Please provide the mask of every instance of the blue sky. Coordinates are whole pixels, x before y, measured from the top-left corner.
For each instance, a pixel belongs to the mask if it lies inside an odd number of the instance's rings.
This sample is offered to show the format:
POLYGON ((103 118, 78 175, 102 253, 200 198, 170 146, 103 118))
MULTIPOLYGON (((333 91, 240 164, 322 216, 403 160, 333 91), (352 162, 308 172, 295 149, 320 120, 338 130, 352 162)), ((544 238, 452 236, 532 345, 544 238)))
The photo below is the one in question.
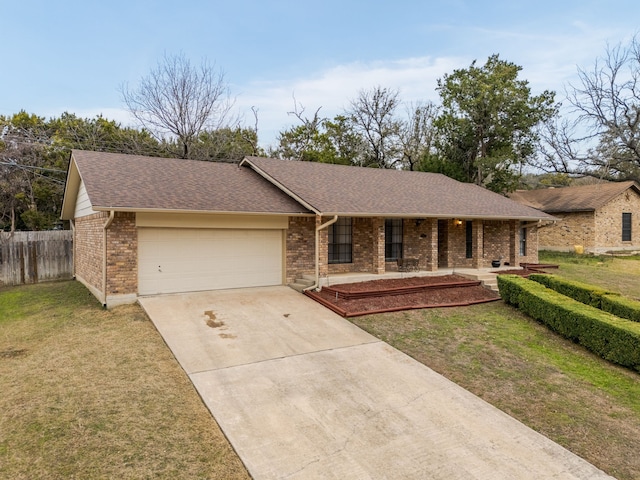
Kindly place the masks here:
POLYGON ((311 114, 320 106, 322 115, 331 117, 341 112, 360 90, 380 86, 399 89, 403 101, 438 100, 435 81, 456 68, 467 68, 475 58, 481 65, 492 53, 523 67, 520 77, 529 81, 534 95, 546 89, 557 91, 557 99, 562 101, 566 84, 577 83, 577 68, 591 69, 596 58, 603 55, 607 46, 627 42, 640 31, 640 4, 637 0, 597 1, 483 1, 456 0, 440 1, 377 0, 271 1, 230 0, 224 1, 150 1, 146 0, 70 1, 0 0, 0 33, 3 37, 0 73, 0 114, 9 115, 22 109, 48 118, 67 111, 87 118, 99 114, 127 125, 133 124, 122 103, 118 87, 126 82, 132 87, 155 66, 164 54, 183 54, 197 64, 204 58, 224 71, 235 101, 236 112, 244 117, 247 125, 253 125, 251 106, 258 108, 260 141, 263 146, 274 142, 277 131, 296 123, 286 112, 293 110, 293 96, 311 114))

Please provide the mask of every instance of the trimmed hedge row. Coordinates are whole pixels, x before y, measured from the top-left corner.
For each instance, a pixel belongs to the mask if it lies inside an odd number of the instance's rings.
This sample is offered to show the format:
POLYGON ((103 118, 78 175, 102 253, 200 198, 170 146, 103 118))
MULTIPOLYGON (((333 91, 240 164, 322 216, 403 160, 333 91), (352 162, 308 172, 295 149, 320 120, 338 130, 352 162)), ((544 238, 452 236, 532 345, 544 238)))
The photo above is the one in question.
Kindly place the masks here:
POLYGON ((601 299, 601 309, 612 314, 622 318, 636 322, 640 322, 640 302, 629 298, 617 295, 604 295, 601 299))
POLYGON ((545 274, 532 274, 528 277, 534 281, 539 283, 557 292, 567 296, 582 303, 601 309, 601 299, 603 295, 615 295, 614 293, 598 287, 579 282, 562 279, 553 275, 545 274))
POLYGON ((622 318, 637 322, 640 322, 640 302, 603 289, 598 287, 579 282, 562 279, 549 274, 531 274, 529 278, 557 292, 572 298, 580 302, 600 309, 622 318))
POLYGON ((498 284, 501 296, 506 303, 515 306, 524 313, 546 325, 554 331, 571 340, 578 343, 607 360, 640 371, 640 324, 619 318, 609 313, 577 301, 548 288, 539 283, 514 275, 498 275, 498 284))

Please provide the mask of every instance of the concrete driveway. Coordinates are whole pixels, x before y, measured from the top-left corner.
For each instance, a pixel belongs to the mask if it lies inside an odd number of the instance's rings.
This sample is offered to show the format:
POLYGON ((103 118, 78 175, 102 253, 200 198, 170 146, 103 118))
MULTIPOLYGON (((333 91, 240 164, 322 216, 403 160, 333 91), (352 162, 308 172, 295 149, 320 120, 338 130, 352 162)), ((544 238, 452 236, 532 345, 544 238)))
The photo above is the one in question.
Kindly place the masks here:
POLYGON ((142 304, 254 479, 555 479, 596 479, 613 478, 421 364, 288 287, 267 287, 140 298, 142 304))

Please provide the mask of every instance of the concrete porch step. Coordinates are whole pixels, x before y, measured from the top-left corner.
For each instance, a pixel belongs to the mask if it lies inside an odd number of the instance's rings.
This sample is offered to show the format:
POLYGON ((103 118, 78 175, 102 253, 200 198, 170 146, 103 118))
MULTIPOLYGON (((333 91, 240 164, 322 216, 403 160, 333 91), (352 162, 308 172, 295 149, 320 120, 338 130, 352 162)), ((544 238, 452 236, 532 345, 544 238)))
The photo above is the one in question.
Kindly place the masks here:
POLYGON ((495 273, 485 272, 481 272, 477 273, 464 273, 463 276, 476 280, 481 281, 484 287, 496 292, 499 292, 497 281, 497 276, 495 273))
POLYGON ((294 282, 289 284, 289 287, 297 291, 302 293, 304 289, 313 286, 315 282, 315 277, 307 275, 303 275, 302 277, 296 278, 294 282))

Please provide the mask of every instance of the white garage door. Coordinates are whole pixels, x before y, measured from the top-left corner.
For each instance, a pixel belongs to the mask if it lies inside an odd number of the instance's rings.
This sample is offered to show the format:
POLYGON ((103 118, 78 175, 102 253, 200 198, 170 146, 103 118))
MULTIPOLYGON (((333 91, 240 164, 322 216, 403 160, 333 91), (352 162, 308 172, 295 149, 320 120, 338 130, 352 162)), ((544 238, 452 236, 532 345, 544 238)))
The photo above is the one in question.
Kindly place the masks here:
POLYGON ((282 284, 282 230, 223 229, 138 228, 139 287, 139 295, 196 291, 231 288, 276 285, 282 284))

